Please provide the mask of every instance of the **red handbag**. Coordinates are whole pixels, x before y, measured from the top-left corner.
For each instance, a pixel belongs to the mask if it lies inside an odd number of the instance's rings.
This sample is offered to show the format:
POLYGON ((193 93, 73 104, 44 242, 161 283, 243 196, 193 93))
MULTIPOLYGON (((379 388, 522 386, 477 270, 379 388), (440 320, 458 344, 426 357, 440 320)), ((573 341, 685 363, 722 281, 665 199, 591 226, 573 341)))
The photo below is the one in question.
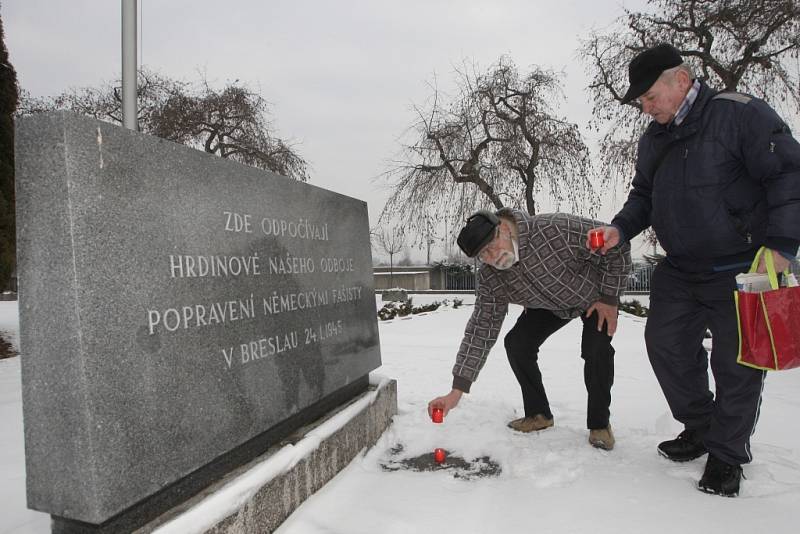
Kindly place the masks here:
POLYGON ((758 252, 749 271, 755 273, 763 251, 771 290, 759 292, 750 292, 739 290, 735 292, 739 332, 739 351, 737 362, 743 365, 764 370, 783 370, 800 367, 800 287, 779 287, 771 250, 762 247, 758 252))

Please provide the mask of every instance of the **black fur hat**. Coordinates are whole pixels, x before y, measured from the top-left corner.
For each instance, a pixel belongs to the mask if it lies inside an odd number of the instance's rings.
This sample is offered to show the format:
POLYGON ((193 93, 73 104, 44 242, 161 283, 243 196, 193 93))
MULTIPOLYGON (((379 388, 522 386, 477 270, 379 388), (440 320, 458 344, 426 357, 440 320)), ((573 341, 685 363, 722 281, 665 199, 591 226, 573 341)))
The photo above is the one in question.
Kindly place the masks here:
POLYGON ((466 224, 460 232, 457 239, 457 243, 461 250, 470 258, 474 257, 495 237, 495 229, 501 223, 496 214, 486 210, 479 210, 468 218, 466 224))

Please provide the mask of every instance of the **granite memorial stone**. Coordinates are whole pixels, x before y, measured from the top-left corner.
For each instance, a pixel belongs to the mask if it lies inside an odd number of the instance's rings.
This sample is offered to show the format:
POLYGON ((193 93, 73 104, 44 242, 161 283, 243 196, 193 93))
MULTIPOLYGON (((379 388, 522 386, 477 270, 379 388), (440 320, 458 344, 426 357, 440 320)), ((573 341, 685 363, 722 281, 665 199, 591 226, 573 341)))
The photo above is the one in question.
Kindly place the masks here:
POLYGON ((20 119, 15 133, 22 369, 28 506, 57 517, 98 526, 266 434, 272 444, 301 423, 287 424, 326 399, 352 395, 367 386, 367 374, 380 365, 367 210, 364 202, 116 126, 66 113, 55 113, 20 119))

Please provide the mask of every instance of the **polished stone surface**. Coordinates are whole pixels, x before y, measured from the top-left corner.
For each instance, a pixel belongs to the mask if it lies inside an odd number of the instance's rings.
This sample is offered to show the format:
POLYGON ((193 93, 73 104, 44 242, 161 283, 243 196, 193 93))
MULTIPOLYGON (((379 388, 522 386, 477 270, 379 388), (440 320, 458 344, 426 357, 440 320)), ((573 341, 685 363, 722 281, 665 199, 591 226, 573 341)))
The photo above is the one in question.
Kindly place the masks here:
POLYGON ((71 114, 57 113, 22 119, 16 128, 18 232, 22 369, 29 507, 66 518, 99 524, 380 366, 366 203, 219 158, 183 146, 71 114))

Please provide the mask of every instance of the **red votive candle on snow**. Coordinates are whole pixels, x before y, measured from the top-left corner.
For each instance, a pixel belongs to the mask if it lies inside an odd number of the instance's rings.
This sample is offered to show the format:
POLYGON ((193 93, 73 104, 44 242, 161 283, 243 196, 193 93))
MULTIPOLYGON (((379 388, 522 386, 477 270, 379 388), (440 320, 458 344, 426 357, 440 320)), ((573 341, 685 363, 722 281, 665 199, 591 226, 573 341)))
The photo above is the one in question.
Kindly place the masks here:
POLYGON ((589 239, 590 245, 592 249, 597 249, 601 248, 604 244, 604 234, 603 229, 596 229, 589 232, 589 239))
POLYGON ((441 464, 445 461, 446 455, 444 449, 440 448, 436 448, 434 452, 434 459, 437 464, 441 464))
POLYGON ((431 417, 433 422, 436 423, 443 423, 443 409, 441 408, 433 408, 431 417))

